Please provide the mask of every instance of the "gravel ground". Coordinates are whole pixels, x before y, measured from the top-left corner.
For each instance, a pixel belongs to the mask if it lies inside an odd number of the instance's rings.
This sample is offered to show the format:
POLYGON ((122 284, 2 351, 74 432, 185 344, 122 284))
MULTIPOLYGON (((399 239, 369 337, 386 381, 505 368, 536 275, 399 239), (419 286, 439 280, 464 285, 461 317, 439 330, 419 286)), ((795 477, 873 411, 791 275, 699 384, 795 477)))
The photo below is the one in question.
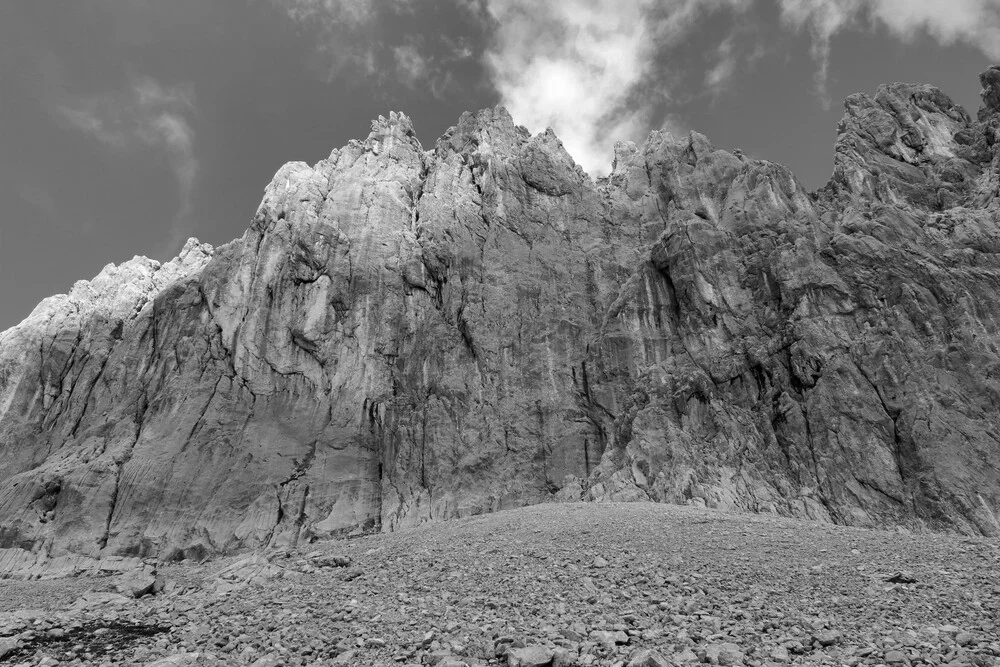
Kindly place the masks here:
POLYGON ((114 592, 117 579, 73 579, 54 582, 0 582, 0 664, 195 665, 412 665, 611 666, 660 667, 673 664, 1000 665, 1000 543, 994 539, 874 531, 674 506, 638 503, 543 505, 386 534, 195 564, 159 566, 158 577, 165 590, 136 600, 114 592))

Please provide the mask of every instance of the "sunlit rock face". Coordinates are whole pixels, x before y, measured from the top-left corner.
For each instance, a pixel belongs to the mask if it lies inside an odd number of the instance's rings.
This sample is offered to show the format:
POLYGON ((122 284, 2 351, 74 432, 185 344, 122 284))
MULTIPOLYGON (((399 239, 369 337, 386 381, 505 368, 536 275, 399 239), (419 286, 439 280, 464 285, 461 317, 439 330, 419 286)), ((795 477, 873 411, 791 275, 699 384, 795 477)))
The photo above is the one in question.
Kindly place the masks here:
POLYGON ((427 151, 403 114, 378 119, 366 141, 349 144, 314 166, 291 162, 276 173, 245 236, 217 249, 193 241, 167 265, 137 257, 42 303, 23 324, 0 334, 0 548, 27 550, 42 559, 69 554, 189 557, 264 545, 285 545, 361 530, 387 530, 554 499, 652 500, 777 513, 861 526, 900 525, 1000 535, 1000 221, 998 217, 1000 69, 982 75, 984 105, 975 121, 934 87, 896 84, 847 99, 831 182, 817 193, 807 193, 785 167, 717 149, 698 133, 679 139, 655 131, 644 145, 619 144, 611 176, 595 182, 577 167, 552 132, 531 136, 501 108, 466 115, 427 151))

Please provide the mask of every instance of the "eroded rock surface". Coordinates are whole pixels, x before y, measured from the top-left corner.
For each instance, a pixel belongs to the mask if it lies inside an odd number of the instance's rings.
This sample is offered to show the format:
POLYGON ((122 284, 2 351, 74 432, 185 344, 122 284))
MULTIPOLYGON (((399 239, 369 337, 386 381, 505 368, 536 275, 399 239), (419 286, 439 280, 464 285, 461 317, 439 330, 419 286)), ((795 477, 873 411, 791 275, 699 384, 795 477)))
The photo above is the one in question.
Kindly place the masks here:
POLYGON ((195 558, 242 547, 288 545, 337 534, 400 527, 554 499, 655 500, 774 512, 854 525, 904 525, 1000 534, 1000 384, 1000 228, 998 224, 1000 69, 982 74, 984 105, 975 120, 934 87, 898 84, 847 99, 830 184, 809 194, 783 166, 716 149, 697 132, 679 140, 655 131, 644 145, 619 144, 612 175, 595 183, 575 165, 552 132, 531 136, 501 108, 466 115, 426 152, 403 114, 378 119, 365 142, 352 142, 315 166, 291 162, 276 173, 245 236, 216 250, 192 241, 177 260, 163 265, 138 257, 41 304, 24 323, 0 335, 0 548, 27 550, 37 562, 72 554, 195 558))

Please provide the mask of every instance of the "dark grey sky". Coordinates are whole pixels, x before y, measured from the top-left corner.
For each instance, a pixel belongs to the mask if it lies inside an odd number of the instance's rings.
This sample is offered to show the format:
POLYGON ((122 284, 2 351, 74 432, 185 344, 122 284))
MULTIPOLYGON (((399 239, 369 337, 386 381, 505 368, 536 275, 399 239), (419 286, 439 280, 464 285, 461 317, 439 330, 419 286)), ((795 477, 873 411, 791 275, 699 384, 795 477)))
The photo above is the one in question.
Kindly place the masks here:
POLYGON ((90 278, 105 264, 143 254, 165 261, 190 235, 218 245, 242 234, 272 174, 287 160, 316 161, 352 138, 366 137, 370 119, 394 109, 407 112, 427 148, 464 111, 503 103, 534 132, 552 124, 574 156, 593 174, 608 169, 614 139, 642 140, 649 129, 699 130, 720 146, 785 163, 810 189, 822 185, 830 173, 835 132, 844 96, 895 80, 934 83, 974 113, 978 105, 978 73, 1000 55, 1000 21, 995 0, 901 3, 895 0, 594 0, 539 3, 523 0, 150 0, 4 0, 0 10, 0 331, 19 322, 44 296, 67 291, 76 280, 90 278))

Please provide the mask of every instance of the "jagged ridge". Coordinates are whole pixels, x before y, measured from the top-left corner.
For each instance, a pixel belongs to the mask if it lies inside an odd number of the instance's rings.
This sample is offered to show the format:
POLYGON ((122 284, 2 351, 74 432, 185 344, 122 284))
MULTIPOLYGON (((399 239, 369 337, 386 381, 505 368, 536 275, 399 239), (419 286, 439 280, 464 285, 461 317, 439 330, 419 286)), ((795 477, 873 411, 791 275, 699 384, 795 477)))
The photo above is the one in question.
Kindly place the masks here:
POLYGON ((552 499, 648 499, 782 513, 858 525, 898 524, 1000 534, 996 395, 998 291, 998 71, 983 73, 984 105, 976 121, 933 87, 896 84, 850 99, 837 143, 834 177, 822 191, 809 195, 785 167, 716 149, 697 132, 679 140, 655 131, 643 146, 618 145, 612 176, 594 183, 577 167, 551 132, 532 137, 500 108, 465 115, 427 152, 401 113, 378 119, 365 142, 352 142, 313 167, 291 162, 276 173, 244 238, 216 249, 189 243, 179 259, 163 266, 138 258, 42 304, 25 322, 0 336, 0 547, 30 549, 40 561, 60 554, 190 556, 265 544, 288 544, 356 530, 387 529, 552 499))

